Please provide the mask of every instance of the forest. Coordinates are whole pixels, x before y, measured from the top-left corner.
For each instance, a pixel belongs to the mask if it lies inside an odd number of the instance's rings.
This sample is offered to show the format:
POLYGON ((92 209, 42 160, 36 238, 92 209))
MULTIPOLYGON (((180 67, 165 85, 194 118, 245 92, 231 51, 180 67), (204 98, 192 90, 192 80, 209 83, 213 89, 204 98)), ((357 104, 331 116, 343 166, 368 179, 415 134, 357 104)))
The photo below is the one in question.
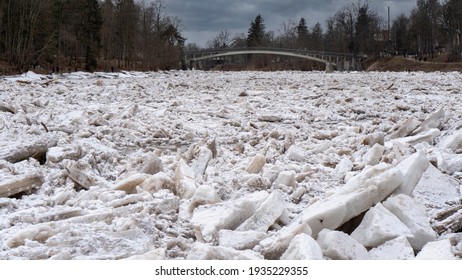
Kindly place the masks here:
POLYGON ((71 71, 80 70, 93 71, 97 69, 105 70, 124 69, 151 70, 177 68, 181 50, 185 40, 180 33, 181 20, 167 15, 163 1, 103 0, 0 0, 0 57, 3 62, 3 68, 8 65, 17 71, 40 68, 48 70, 60 71, 71 71))
MULTIPOLYGON (((193 42, 189 43, 181 32, 186 28, 180 18, 169 16, 163 0, 142 1, 120 0, 0 0, 0 73, 41 69, 60 71, 82 70, 93 71, 98 69, 108 71, 116 69, 141 70, 175 69, 182 67, 182 52, 200 48, 193 42)), ((347 3, 323 24, 319 23, 309 27, 305 18, 283 22, 279 31, 266 30, 264 18, 258 14, 251 23, 247 34, 233 34, 228 30, 221 30, 215 37, 210 39, 206 47, 211 49, 222 48, 261 47, 294 48, 308 49, 316 51, 343 52, 368 55, 374 57, 383 54, 415 55, 421 59, 428 59, 443 53, 447 62, 461 61, 462 51, 461 37, 462 25, 462 0, 418 0, 410 14, 400 14, 391 22, 379 16, 371 7, 369 1, 360 1, 347 3)))

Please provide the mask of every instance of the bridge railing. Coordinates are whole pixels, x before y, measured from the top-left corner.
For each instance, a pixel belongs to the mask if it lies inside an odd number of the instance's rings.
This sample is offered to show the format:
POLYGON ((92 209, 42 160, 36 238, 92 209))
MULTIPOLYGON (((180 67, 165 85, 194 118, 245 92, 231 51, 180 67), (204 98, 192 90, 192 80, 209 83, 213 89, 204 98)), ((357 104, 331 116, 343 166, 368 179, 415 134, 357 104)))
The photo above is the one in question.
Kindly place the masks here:
POLYGON ((187 51, 183 53, 187 56, 204 55, 217 54, 235 51, 274 51, 295 53, 299 54, 317 56, 345 57, 350 58, 364 59, 367 56, 357 54, 332 52, 315 51, 303 49, 274 48, 266 47, 258 47, 254 48, 230 48, 214 49, 194 51, 187 51))

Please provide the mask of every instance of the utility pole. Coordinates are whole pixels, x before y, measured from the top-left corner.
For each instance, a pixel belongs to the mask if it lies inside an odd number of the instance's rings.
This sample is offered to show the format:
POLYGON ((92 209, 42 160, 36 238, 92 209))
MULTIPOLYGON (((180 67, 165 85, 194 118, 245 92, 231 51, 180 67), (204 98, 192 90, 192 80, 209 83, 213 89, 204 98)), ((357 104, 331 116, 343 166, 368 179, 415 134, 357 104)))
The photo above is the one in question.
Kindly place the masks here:
POLYGON ((388 32, 390 32, 390 6, 386 6, 388 7, 388 32))
POLYGON ((390 45, 392 44, 390 44, 391 42, 390 26, 390 6, 387 6, 388 10, 388 39, 387 37, 388 41, 389 46, 390 45))

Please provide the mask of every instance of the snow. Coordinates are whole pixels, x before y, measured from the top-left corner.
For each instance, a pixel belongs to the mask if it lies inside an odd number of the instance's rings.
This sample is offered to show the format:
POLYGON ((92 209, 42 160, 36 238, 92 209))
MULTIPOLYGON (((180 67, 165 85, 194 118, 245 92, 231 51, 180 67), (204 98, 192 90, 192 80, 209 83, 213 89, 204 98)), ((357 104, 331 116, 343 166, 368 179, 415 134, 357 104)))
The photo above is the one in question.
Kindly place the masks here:
POLYGON ((407 242, 415 246, 417 258, 461 258, 453 252, 462 246, 460 241, 449 241, 440 231, 432 243, 427 235, 416 247, 417 225, 438 219, 438 213, 461 204, 460 183, 462 168, 461 141, 462 114, 460 110, 462 75, 457 72, 446 73, 306 72, 227 72, 172 71, 168 72, 75 73, 59 75, 41 75, 30 72, 18 76, 0 77, 0 241, 0 259, 275 259, 320 258, 317 244, 328 230, 338 235, 325 240, 345 240, 341 254, 322 249, 322 258, 366 259, 412 259, 407 242), (364 214, 400 191, 406 193, 418 207, 411 203, 394 202, 389 225, 389 237, 367 244, 367 250, 352 238, 364 214), (399 222, 413 234, 397 229, 399 222))

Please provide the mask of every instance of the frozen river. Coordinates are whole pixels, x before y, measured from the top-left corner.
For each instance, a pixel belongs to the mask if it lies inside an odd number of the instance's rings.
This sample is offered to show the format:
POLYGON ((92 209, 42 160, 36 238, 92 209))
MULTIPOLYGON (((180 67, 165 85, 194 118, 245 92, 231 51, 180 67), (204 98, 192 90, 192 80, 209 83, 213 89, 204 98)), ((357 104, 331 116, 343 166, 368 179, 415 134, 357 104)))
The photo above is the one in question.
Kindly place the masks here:
POLYGON ((173 72, 76 73, 50 77, 28 73, 21 76, 0 78, 0 259, 120 259, 124 258, 171 259, 400 259, 426 258, 459 259, 462 255, 461 229, 462 211, 460 189, 462 174, 462 75, 458 73, 395 73, 361 72, 327 74, 322 72, 229 72, 171 71, 173 72))

